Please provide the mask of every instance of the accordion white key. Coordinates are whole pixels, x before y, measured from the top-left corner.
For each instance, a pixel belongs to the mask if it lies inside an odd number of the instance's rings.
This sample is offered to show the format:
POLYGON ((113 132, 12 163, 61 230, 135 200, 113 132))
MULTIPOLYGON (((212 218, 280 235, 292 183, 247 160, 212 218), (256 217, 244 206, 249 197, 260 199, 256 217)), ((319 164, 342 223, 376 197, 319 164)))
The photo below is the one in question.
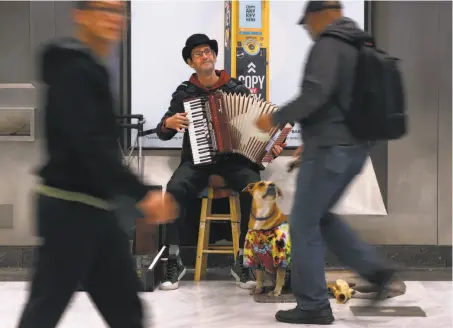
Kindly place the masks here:
POLYGON ((240 154, 263 168, 273 160, 272 146, 283 144, 292 128, 292 124, 285 124, 274 128, 268 133, 263 133, 256 127, 255 122, 261 115, 270 114, 278 110, 278 107, 267 101, 251 96, 227 93, 217 91, 206 96, 188 99, 184 100, 184 109, 188 114, 189 122, 188 131, 192 149, 194 165, 205 165, 215 162, 217 155, 222 154, 235 153, 240 154))

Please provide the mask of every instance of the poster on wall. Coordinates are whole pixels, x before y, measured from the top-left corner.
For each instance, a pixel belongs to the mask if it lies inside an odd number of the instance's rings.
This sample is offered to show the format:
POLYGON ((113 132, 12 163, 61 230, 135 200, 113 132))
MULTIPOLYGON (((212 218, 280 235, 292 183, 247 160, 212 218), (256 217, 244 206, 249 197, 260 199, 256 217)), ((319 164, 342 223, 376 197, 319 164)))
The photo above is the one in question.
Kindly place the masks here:
POLYGON ((235 57, 230 60, 235 62, 235 77, 246 85, 250 90, 252 95, 264 100, 268 100, 268 89, 267 85, 268 73, 268 39, 267 35, 268 17, 268 13, 267 8, 263 8, 264 1, 238 1, 233 8, 238 13, 234 12, 233 18, 239 18, 233 21, 233 33, 235 33, 236 46, 235 57))
POLYGON ((225 26, 224 41, 224 57, 225 69, 228 74, 231 75, 231 64, 232 40, 231 42, 232 28, 231 24, 232 22, 232 2, 233 1, 229 0, 224 2, 224 22, 225 26))
POLYGON ((258 54, 252 54, 252 55, 241 47, 238 47, 236 51, 237 60, 236 65, 236 72, 238 80, 242 81, 250 90, 252 94, 261 99, 266 99, 266 85, 267 81, 266 76, 266 49, 260 49, 258 54))
MULTIPOLYGON (((303 66, 312 43, 304 29, 296 24, 307 1, 266 1, 269 7, 267 38, 256 34, 256 30, 263 30, 263 19, 264 13, 261 6, 262 1, 201 1, 189 0, 177 2, 178 10, 174 11, 175 1, 170 0, 161 2, 131 1, 131 37, 130 41, 131 93, 131 114, 143 114, 146 119, 145 129, 155 128, 169 107, 171 96, 179 85, 190 78, 193 71, 183 60, 181 52, 187 38, 194 33, 203 33, 218 41, 219 47, 216 69, 224 69, 241 80, 259 97, 267 96, 267 99, 278 106, 282 106, 296 97, 300 91, 303 66), (232 19, 232 7, 234 3, 239 3, 239 10, 245 13, 239 23, 243 29, 241 37, 236 37, 227 21, 228 16, 232 19), (228 69, 234 65, 227 60, 234 54, 237 59, 234 71, 228 69), (234 41, 242 43, 233 45, 234 41), (228 53, 234 50, 233 54, 228 53)), ((172 140, 166 141, 159 140, 155 135, 147 136, 143 143, 145 148, 181 148, 183 134, 179 133, 172 140)), ((352 18, 363 28, 365 1, 348 1, 343 3, 345 15, 352 18)), ((301 144, 300 128, 297 124, 288 138, 287 143, 289 147, 295 147, 301 144)))

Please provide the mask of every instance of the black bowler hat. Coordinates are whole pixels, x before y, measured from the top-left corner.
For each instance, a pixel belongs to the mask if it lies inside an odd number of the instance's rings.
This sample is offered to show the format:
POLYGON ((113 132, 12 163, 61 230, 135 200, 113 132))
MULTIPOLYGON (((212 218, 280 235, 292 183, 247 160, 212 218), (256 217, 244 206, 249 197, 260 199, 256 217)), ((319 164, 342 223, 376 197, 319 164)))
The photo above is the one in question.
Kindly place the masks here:
POLYGON ((298 22, 299 26, 305 24, 307 15, 310 13, 318 12, 323 10, 330 9, 342 9, 342 5, 340 1, 308 1, 304 10, 303 16, 301 18, 298 22))
POLYGON ((185 47, 183 48, 182 53, 183 58, 186 63, 188 59, 191 59, 191 53, 194 48, 201 45, 208 45, 215 53, 217 57, 218 51, 218 44, 216 40, 211 40, 207 35, 203 34, 192 34, 186 41, 185 47))

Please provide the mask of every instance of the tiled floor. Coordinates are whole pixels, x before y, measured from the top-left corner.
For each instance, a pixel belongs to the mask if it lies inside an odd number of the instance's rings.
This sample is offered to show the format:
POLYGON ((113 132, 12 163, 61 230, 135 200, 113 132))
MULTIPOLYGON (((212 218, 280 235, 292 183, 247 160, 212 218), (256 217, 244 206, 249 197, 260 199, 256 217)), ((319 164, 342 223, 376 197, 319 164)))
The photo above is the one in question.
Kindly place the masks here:
MULTIPOLYGON (((280 324, 275 321, 274 315, 277 310, 292 308, 295 304, 263 304, 254 302, 248 292, 240 289, 231 281, 206 281, 198 284, 191 281, 183 281, 179 290, 168 292, 159 291, 143 294, 142 297, 147 307, 147 312, 152 321, 149 327, 173 328, 211 328, 294 327, 298 325, 290 325, 280 324)), ((350 305, 360 305, 360 300, 351 300, 345 305, 336 304, 333 300, 332 305, 336 321, 332 327, 401 328, 447 328, 452 327, 452 281, 407 281, 407 294, 387 301, 382 305, 420 306, 427 314, 427 318, 354 317, 349 309, 350 305)), ((27 287, 26 282, 0 282, 0 328, 14 328, 26 297, 27 287)), ((85 293, 77 293, 58 327, 63 328, 102 328, 106 326, 91 303, 85 293)))

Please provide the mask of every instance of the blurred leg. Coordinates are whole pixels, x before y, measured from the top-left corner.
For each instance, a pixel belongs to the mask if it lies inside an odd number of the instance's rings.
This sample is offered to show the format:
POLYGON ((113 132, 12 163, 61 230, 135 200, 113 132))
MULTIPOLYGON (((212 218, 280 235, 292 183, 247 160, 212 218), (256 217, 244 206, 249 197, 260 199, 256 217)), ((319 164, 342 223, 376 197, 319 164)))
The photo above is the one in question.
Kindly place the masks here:
POLYGON ((126 232, 117 224, 115 219, 112 214, 110 224, 106 225, 104 235, 100 242, 102 243, 98 254, 84 284, 87 291, 98 308, 103 317, 111 328, 141 328, 145 327, 143 323, 143 311, 141 302, 138 295, 139 284, 129 249, 129 242, 126 232))
POLYGON ((78 287, 79 283, 88 271, 97 248, 97 241, 89 223, 96 219, 96 213, 101 211, 84 205, 38 195, 37 212, 37 224, 39 233, 45 242, 38 248, 37 261, 34 275, 32 279, 30 293, 19 323, 18 328, 52 328, 56 327, 73 293, 78 287))

